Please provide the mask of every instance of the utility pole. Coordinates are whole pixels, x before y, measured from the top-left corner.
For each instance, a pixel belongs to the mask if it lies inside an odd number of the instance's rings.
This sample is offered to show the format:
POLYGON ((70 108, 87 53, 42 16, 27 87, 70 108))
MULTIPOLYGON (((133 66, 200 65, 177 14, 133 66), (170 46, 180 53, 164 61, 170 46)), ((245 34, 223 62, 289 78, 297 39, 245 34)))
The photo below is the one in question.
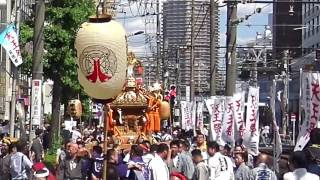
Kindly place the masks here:
POLYGON ((257 65, 258 61, 260 61, 263 51, 262 49, 258 48, 257 49, 253 48, 252 50, 254 55, 253 60, 253 64, 252 79, 252 85, 256 87, 258 86, 258 72, 257 67, 258 69, 257 65))
POLYGON ((190 84, 190 101, 192 101, 194 100, 195 92, 194 73, 194 43, 195 39, 194 34, 195 19, 194 16, 195 2, 196 1, 192 0, 191 9, 191 50, 190 67, 190 79, 191 77, 190 84))
POLYGON ((282 133, 286 135, 287 134, 287 130, 289 117, 289 85, 288 87, 289 81, 289 52, 290 51, 286 50, 283 52, 284 54, 283 58, 284 62, 284 66, 285 72, 283 72, 283 76, 284 90, 282 102, 283 104, 283 109, 282 126, 282 133))
POLYGON ((160 40, 160 30, 161 32, 160 25, 160 1, 158 0, 156 2, 157 18, 157 22, 156 26, 157 30, 156 36, 157 34, 157 61, 156 78, 157 78, 156 81, 159 81, 160 79, 160 65, 161 57, 160 40))
MULTIPOLYGON (((10 122, 9 131, 10 137, 14 137, 14 131, 16 115, 16 99, 17 87, 18 71, 18 67, 17 67, 11 63, 12 65, 12 77, 13 81, 12 82, 12 90, 11 109, 10 122)), ((19 37, 20 19, 21 15, 21 10, 20 8, 21 4, 21 0, 15 0, 15 8, 16 12, 15 17, 16 28, 18 37, 19 37)), ((11 15, 10 16, 11 18, 11 15)))
POLYGON ((210 58, 211 62, 210 65, 211 69, 210 74, 211 72, 210 87, 210 95, 212 96, 216 95, 216 55, 216 40, 217 40, 215 35, 217 30, 215 25, 216 23, 216 6, 217 4, 215 0, 210 0, 210 58))
POLYGON ((226 93, 225 91, 226 96, 231 96, 235 93, 236 79, 237 75, 236 72, 236 53, 237 25, 237 2, 236 0, 232 0, 232 2, 228 2, 227 7, 227 42, 226 63, 227 76, 226 81, 226 93))
POLYGON ((258 83, 258 77, 257 64, 258 60, 255 56, 253 63, 253 69, 252 74, 253 86, 257 87, 258 83))
POLYGON ((29 139, 31 143, 35 136, 35 129, 41 124, 37 124, 41 121, 41 111, 42 113, 41 106, 42 86, 43 64, 42 62, 44 49, 44 28, 45 6, 45 1, 43 0, 39 0, 35 2, 37 3, 36 4, 35 24, 34 31, 33 52, 32 75, 32 101, 31 108, 32 108, 31 112, 32 116, 30 120, 30 132, 29 139), (38 114, 40 114, 40 117, 38 117, 38 114), (38 93, 35 91, 38 90, 38 93), (39 98, 39 94, 40 92, 40 96, 39 98))
POLYGON ((181 47, 177 46, 176 53, 176 93, 177 91, 176 97, 179 102, 180 102, 181 98, 181 91, 180 82, 181 84, 180 79, 180 48, 181 47))

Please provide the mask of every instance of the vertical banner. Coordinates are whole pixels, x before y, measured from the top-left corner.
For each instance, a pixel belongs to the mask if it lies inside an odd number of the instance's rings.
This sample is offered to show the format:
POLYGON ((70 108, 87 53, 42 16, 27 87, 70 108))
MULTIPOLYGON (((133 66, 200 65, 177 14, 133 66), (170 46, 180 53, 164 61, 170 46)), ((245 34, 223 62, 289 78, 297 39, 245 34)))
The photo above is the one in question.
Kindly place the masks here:
POLYGON ((276 119, 275 110, 275 104, 276 96, 275 98, 276 92, 276 80, 273 80, 271 89, 270 94, 270 105, 272 113, 273 131, 274 136, 273 140, 274 144, 273 149, 274 152, 273 165, 278 173, 279 171, 278 161, 280 160, 280 156, 282 152, 282 144, 280 135, 279 130, 276 119))
POLYGON ((303 74, 302 85, 303 92, 302 93, 302 104, 304 108, 304 114, 303 122, 301 128, 294 151, 299 151, 303 149, 306 145, 308 142, 310 138, 310 133, 313 129, 317 127, 317 123, 320 115, 320 94, 319 77, 319 73, 303 73, 303 74))
POLYGON ((203 112, 203 107, 204 103, 202 102, 198 102, 197 105, 197 114, 196 121, 197 119, 196 123, 196 127, 198 130, 199 128, 202 134, 203 132, 204 125, 203 112))
POLYGON ((41 118, 41 110, 42 98, 42 81, 40 80, 32 80, 32 96, 31 113, 31 119, 32 125, 40 126, 41 118))
POLYGON ((210 97, 212 98, 205 100, 205 101, 208 111, 210 115, 210 117, 213 113, 213 111, 214 107, 213 109, 214 103, 214 97, 210 97))
POLYGON ((248 150, 248 153, 257 156, 259 152, 259 106, 258 108, 259 102, 259 87, 249 87, 248 98, 247 106, 246 119, 246 131, 244 135, 244 143, 248 150))
POLYGON ((235 142, 234 137, 234 100, 233 96, 231 96, 225 98, 225 110, 224 117, 222 121, 222 138, 225 143, 231 145, 229 146, 233 147, 235 142))
POLYGON ((197 111, 197 102, 195 101, 194 100, 191 104, 191 112, 192 126, 193 132, 195 136, 196 134, 196 125, 197 111))
POLYGON ((186 103, 188 102, 184 101, 181 101, 180 104, 181 120, 181 128, 185 130, 186 128, 186 122, 184 116, 185 112, 184 112, 186 108, 187 104, 186 103))
POLYGON ((19 44, 18 36, 15 29, 15 25, 14 24, 10 24, 0 35, 0 44, 5 48, 8 55, 13 63, 16 67, 22 64, 23 63, 20 49, 19 44))
POLYGON ((211 136, 210 139, 217 142, 218 144, 223 145, 225 144, 222 139, 222 122, 224 114, 225 109, 224 105, 224 97, 214 97, 206 101, 207 106, 209 110, 210 116, 211 114, 209 133, 210 131, 211 136))
POLYGON ((236 140, 241 139, 243 139, 244 134, 245 130, 244 111, 245 113, 245 92, 239 92, 241 93, 236 93, 234 96, 234 100, 235 106, 234 104, 235 122, 235 138, 236 140))
POLYGON ((189 102, 190 102, 190 86, 186 86, 186 101, 189 102))
POLYGON ((192 125, 193 124, 192 121, 191 108, 191 104, 190 102, 182 101, 181 102, 181 117, 182 127, 181 125, 182 129, 183 129, 187 131, 193 128, 192 125))

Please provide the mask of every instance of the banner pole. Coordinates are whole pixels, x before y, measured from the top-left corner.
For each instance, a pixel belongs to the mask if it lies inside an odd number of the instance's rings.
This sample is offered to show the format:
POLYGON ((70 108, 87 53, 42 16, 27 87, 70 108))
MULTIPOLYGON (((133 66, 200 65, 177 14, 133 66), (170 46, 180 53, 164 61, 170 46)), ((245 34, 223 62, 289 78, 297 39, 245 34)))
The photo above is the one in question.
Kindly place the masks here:
MULTIPOLYGON (((302 75, 303 71, 301 67, 299 70, 299 81, 300 79, 299 86, 299 125, 298 123, 299 127, 299 132, 300 130, 300 126, 302 122, 302 105, 301 101, 302 97, 302 75)), ((296 132, 295 130, 297 129, 294 129, 293 141, 293 145, 297 144, 296 143, 296 132)), ((294 128, 296 128, 295 126, 294 128)))
MULTIPOLYGON (((272 123, 273 129, 273 138, 275 145, 274 143, 273 150, 273 169, 275 173, 276 171, 276 160, 277 162, 276 158, 277 160, 276 153, 276 148, 278 141, 277 143, 276 132, 277 131, 276 128, 277 128, 275 124, 275 123, 272 123)), ((276 79, 273 79, 272 83, 273 93, 277 92, 276 91, 276 79)), ((275 117, 274 112, 275 109, 276 108, 272 107, 272 116, 273 122, 276 122, 275 121, 275 117)), ((272 101, 274 102, 271 102, 274 107, 275 103, 275 98, 272 98, 272 101)))

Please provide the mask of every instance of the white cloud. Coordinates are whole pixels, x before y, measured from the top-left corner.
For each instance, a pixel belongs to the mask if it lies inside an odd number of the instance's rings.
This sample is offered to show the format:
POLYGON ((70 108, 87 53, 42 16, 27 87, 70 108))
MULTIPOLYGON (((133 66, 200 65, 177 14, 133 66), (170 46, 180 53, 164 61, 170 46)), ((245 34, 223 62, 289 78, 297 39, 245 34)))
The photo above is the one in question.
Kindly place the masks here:
POLYGON ((145 46, 144 45, 142 46, 129 46, 128 49, 130 51, 140 54, 145 52, 145 46))
POLYGON ((221 38, 219 40, 220 46, 226 46, 226 33, 224 32, 220 32, 219 38, 221 38))
POLYGON ((238 37, 240 38, 237 38, 237 44, 240 45, 244 45, 248 43, 249 42, 250 42, 256 38, 254 37, 244 37, 246 38, 242 37, 238 37))

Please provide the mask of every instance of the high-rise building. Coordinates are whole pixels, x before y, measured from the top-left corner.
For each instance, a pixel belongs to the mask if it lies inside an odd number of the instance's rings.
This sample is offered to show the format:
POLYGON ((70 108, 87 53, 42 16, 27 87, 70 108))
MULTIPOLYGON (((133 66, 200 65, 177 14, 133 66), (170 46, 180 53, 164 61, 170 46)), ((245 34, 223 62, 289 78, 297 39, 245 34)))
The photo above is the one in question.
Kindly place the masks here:
MULTIPOLYGON (((192 0, 169 0, 163 3, 163 47, 166 54, 164 61, 163 68, 168 71, 168 84, 176 84, 182 98, 187 96, 190 85, 191 77, 191 34, 192 28, 191 24, 192 14, 192 0)), ((210 5, 209 0, 194 0, 194 35, 195 39, 194 44, 194 72, 195 96, 201 97, 210 96, 210 80, 211 76, 210 69, 211 65, 210 60, 210 5)), ((216 39, 216 47, 219 43, 219 11, 217 6, 214 13, 215 19, 215 23, 214 25, 216 30, 213 34, 216 39)), ((214 56, 218 64, 218 50, 214 56)))
POLYGON ((303 27, 301 27, 302 33, 302 41, 303 53, 304 55, 313 52, 317 49, 320 48, 320 9, 319 4, 313 4, 309 3, 307 4, 303 4, 302 7, 302 21, 303 27))
POLYGON ((301 45, 302 41, 301 36, 301 31, 302 17, 301 13, 302 7, 302 3, 292 3, 285 0, 279 0, 273 4, 273 21, 272 19, 273 27, 273 52, 272 52, 274 60, 278 60, 282 58, 284 50, 290 50, 290 57, 301 57, 301 45))

